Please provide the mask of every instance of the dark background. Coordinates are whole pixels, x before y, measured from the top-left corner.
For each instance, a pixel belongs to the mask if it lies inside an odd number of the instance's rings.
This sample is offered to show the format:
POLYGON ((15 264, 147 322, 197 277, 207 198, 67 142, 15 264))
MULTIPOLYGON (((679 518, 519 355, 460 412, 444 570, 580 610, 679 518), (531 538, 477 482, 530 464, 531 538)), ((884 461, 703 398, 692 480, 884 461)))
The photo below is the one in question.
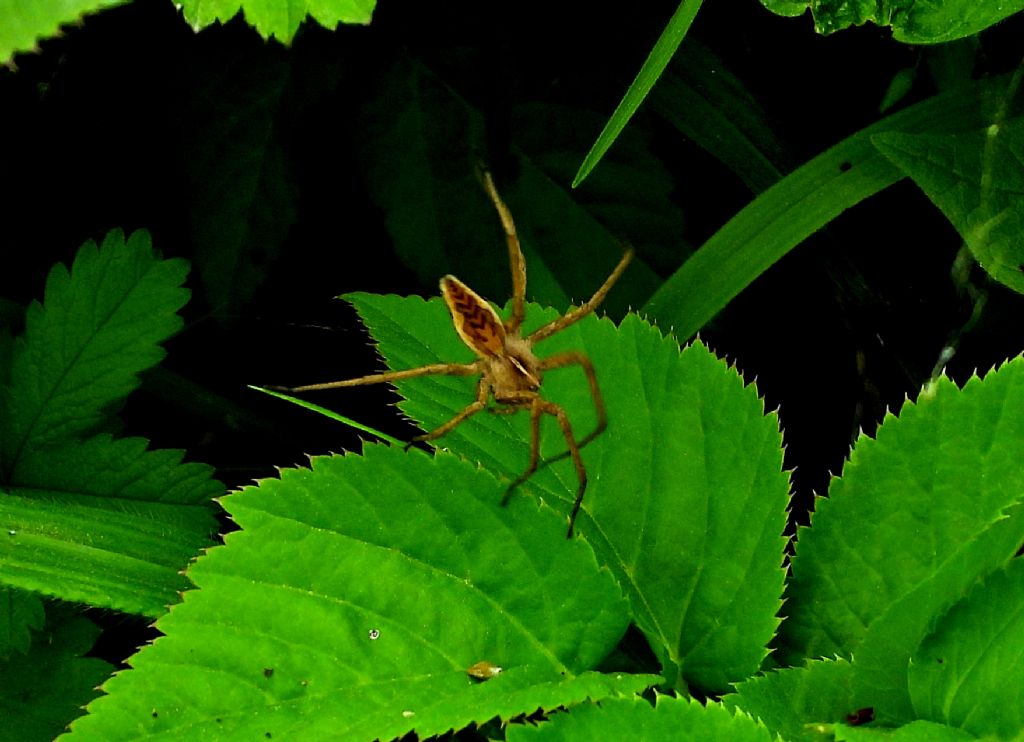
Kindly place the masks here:
MULTIPOLYGON (((585 2, 423 3, 382 1, 371 26, 325 30, 307 22, 289 48, 263 40, 241 20, 195 33, 168 2, 139 2, 92 16, 0 72, 0 200, 2 211, 0 289, 5 317, 16 326, 21 308, 41 295, 52 264, 70 261, 81 244, 114 228, 149 230, 159 251, 194 261, 185 331, 167 344, 169 356, 121 411, 126 431, 213 465, 229 488, 240 487, 317 453, 359 448, 360 438, 342 426, 247 389, 246 384, 297 384, 358 375, 379 368, 368 338, 348 306, 331 298, 349 291, 434 295, 438 274, 450 271, 500 303, 508 292, 500 233, 483 200, 462 215, 460 198, 473 203, 471 168, 478 154, 490 162, 500 183, 515 183, 527 159, 568 192, 569 179, 675 9, 676 2, 645 2, 613 16, 585 2), (436 235, 423 237, 423 263, 443 267, 429 276, 396 247, 394 209, 384 176, 409 168, 430 174, 418 193, 437 193, 436 235), (399 118, 423 136, 405 139, 393 131, 399 118)), ((950 275, 962 240, 915 186, 904 181, 844 214, 769 270, 701 332, 701 338, 740 369, 781 417, 794 484, 794 520, 804 523, 814 494, 824 494, 860 430, 871 433, 883 415, 918 393, 948 341, 958 348, 947 372, 959 382, 1019 353, 1024 343, 1021 299, 971 269, 965 282, 950 275), (979 320, 964 333, 980 294, 988 300, 979 320)), ((936 50, 896 44, 886 30, 869 26, 819 38, 807 18, 776 18, 754 2, 706 3, 673 69, 699 80, 713 72, 694 63, 710 52, 760 109, 773 141, 771 156, 785 172, 881 117, 878 107, 895 73, 911 67, 918 72, 904 105, 935 93, 929 65, 936 50)), ((640 258, 663 279, 753 196, 740 179, 646 104, 589 183, 572 195, 618 236, 637 245, 640 258), (625 171, 660 184, 662 195, 644 214, 614 207, 630 199, 625 171)), ((382 386, 321 395, 314 400, 403 439, 417 431, 396 412, 394 393, 382 386)), ((991 75, 1019 64, 1021 22, 1013 19, 960 46, 969 75, 991 75)), ((570 283, 575 266, 552 259, 570 283)))

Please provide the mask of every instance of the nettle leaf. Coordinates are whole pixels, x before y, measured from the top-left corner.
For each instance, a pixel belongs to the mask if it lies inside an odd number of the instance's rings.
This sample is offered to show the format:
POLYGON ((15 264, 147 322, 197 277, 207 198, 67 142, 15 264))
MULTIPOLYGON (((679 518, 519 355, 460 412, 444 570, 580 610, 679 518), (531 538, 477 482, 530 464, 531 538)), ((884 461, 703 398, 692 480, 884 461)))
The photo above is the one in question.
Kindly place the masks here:
POLYGON ((881 26, 891 26, 894 39, 909 44, 934 44, 948 42, 976 34, 1024 8, 1022 0, 994 3, 971 0, 944 0, 940 2, 927 2, 922 0, 775 0, 760 0, 764 6, 777 14, 789 16, 801 15, 809 9, 813 16, 816 30, 823 35, 870 21, 881 26))
POLYGON ((11 588, 0 587, 0 659, 9 657, 13 652, 27 652, 31 642, 31 630, 39 629, 43 625, 44 615, 43 605, 38 595, 11 588))
POLYGON ((27 742, 52 740, 64 730, 69 720, 81 714, 81 707, 97 695, 96 687, 111 671, 111 666, 101 659, 82 657, 93 645, 100 631, 89 619, 78 616, 50 615, 45 629, 34 636, 29 654, 16 654, 0 662, 0 716, 3 720, 3 732, 5 739, 27 742))
POLYGON ((195 563, 188 573, 198 587, 156 624, 167 635, 129 660, 134 669, 111 679, 87 716, 72 726, 72 738, 111 740, 149 738, 391 739, 413 730, 423 736, 470 724, 643 689, 659 679, 653 676, 603 675, 589 671, 618 643, 628 623, 625 601, 610 574, 599 567, 586 543, 564 539, 564 521, 550 509, 523 499, 501 508, 502 483, 474 465, 450 455, 368 445, 364 456, 315 457, 311 470, 295 469, 223 499, 223 505, 242 529, 195 563), (466 669, 483 661, 503 670, 486 682, 470 678, 466 669))
POLYGON ((535 726, 515 725, 508 728, 507 739, 511 742, 526 742, 552 740, 640 739, 651 742, 690 739, 730 742, 764 742, 779 739, 761 723, 740 712, 734 712, 717 703, 710 702, 705 705, 690 699, 659 695, 654 706, 642 698, 604 700, 598 704, 587 704, 563 713, 554 714, 549 721, 535 726))
POLYGON ((876 439, 860 438, 841 477, 832 481, 829 499, 820 499, 810 527, 800 529, 787 598, 789 616, 782 626, 781 639, 794 657, 840 654, 856 656, 855 700, 898 722, 915 719, 907 691, 907 662, 937 616, 958 600, 977 579, 1007 563, 1024 539, 1024 525, 1020 505, 1024 488, 1024 470, 1020 465, 1024 442, 1024 419, 1018 414, 1024 403, 1024 359, 1017 358, 981 379, 974 377, 961 389, 947 379, 941 379, 914 403, 905 403, 898 418, 889 416, 879 428, 876 439))
POLYGON ((273 37, 284 43, 290 43, 299 26, 308 15, 326 28, 333 29, 340 23, 353 24, 369 24, 376 4, 375 0, 288 0, 284 2, 277 0, 182 0, 180 4, 185 18, 197 30, 218 22, 226 23, 242 11, 247 22, 265 38, 273 37))
POLYGON ((954 135, 886 133, 871 138, 878 150, 910 177, 943 213, 960 233, 975 258, 993 278, 1020 293, 1024 293, 1024 248, 1020 244, 1019 235, 1024 228, 1024 209, 1019 195, 1024 189, 1024 172, 1021 168, 1020 154, 1024 144, 1024 119, 1014 119, 1003 126, 954 135))
POLYGON ((9 62, 14 53, 34 49, 40 39, 57 35, 61 25, 78 21, 86 14, 96 12, 107 7, 124 4, 125 0, 37 0, 27 3, 20 0, 0 0, 0 17, 5 21, 0 26, 0 61, 9 62))
MULTIPOLYGON (((541 355, 569 349, 579 349, 591 357, 604 393, 610 423, 607 431, 583 450, 590 482, 576 526, 619 580, 629 598, 636 623, 648 637, 672 685, 692 684, 719 692, 758 669, 778 623, 788 479, 783 472, 780 433, 775 415, 766 415, 754 389, 698 342, 680 352, 678 345, 635 316, 628 316, 619 329, 607 320, 586 319, 537 346, 541 355)), ((390 368, 404 369, 442 360, 468 362, 472 355, 458 340, 443 302, 357 294, 349 296, 377 339, 390 368)), ((438 442, 504 477, 514 478, 526 467, 529 450, 529 416, 479 414, 463 423, 438 442)), ((444 422, 474 399, 475 378, 434 376, 399 383, 403 410, 429 430, 444 422)), ((593 402, 582 372, 564 368, 546 374, 542 393, 565 409, 579 438, 593 430, 596 420, 593 402)), ((577 480, 572 463, 566 459, 542 468, 513 495, 513 500, 533 495, 566 515, 576 494, 577 480)), ((557 425, 542 423, 541 455, 547 460, 567 450, 557 425)), ((527 330, 558 315, 530 305, 527 330)))
POLYGON ((1013 560, 1006 568, 993 574, 946 614, 913 655, 909 672, 909 689, 915 710, 921 718, 945 723, 980 737, 991 736, 1001 739, 1019 738, 1024 730, 1024 605, 1024 561, 1018 558, 1013 560))
POLYGON ((818 741, 824 739, 817 726, 842 722, 859 708, 854 705, 851 687, 852 666, 844 660, 809 661, 805 666, 772 671, 737 684, 735 693, 724 696, 722 700, 726 707, 740 709, 763 721, 769 728, 783 735, 786 740, 818 741))
POLYGON ((126 241, 121 230, 110 231, 100 248, 90 240, 79 251, 70 272, 58 263, 47 277, 45 307, 34 301, 27 311, 25 336, 16 339, 9 385, 2 398, 2 459, 4 479, 8 479, 25 452, 56 440, 92 432, 105 420, 111 409, 139 385, 138 374, 162 360, 165 351, 157 345, 179 331, 183 322, 176 312, 188 300, 188 291, 181 287, 189 266, 181 259, 163 260, 155 259, 148 233, 136 230, 126 241))
POLYGON ((136 438, 116 440, 105 433, 83 437, 110 423, 110 412, 138 385, 138 373, 160 360, 164 353, 158 344, 181 327, 176 311, 189 295, 180 285, 188 265, 182 260, 161 260, 153 253, 147 233, 137 231, 126 242, 121 232, 110 233, 99 250, 91 241, 80 250, 71 272, 58 265, 48 279, 44 305, 34 304, 27 311, 26 333, 14 343, 9 384, 3 389, 0 439, 3 443, 3 488, 0 492, 0 520, 6 536, 0 540, 0 562, 4 584, 55 597, 148 616, 159 616, 189 583, 180 570, 206 544, 216 527, 209 501, 223 490, 205 465, 181 463, 181 451, 146 451, 147 441, 136 438))
POLYGON ((20 460, 7 495, 0 499, 0 510, 10 534, 0 544, 6 583, 68 600, 153 616, 160 615, 190 583, 180 570, 206 545, 216 526, 208 503, 223 490, 206 465, 181 463, 182 451, 170 450, 146 451, 147 441, 135 437, 116 440, 102 434, 87 440, 30 451, 20 460))

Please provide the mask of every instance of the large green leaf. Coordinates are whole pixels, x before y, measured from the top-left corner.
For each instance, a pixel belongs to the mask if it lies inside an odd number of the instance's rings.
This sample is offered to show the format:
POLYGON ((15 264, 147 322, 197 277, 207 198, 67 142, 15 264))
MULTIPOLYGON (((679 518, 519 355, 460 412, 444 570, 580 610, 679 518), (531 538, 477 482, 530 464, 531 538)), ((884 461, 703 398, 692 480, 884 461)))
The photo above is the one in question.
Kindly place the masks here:
POLYGON ((0 0, 0 17, 4 20, 0 25, 0 61, 9 62, 14 53, 27 51, 34 48, 40 39, 59 34, 61 24, 77 23, 84 15, 96 12, 108 7, 123 4, 126 0, 34 0, 28 3, 21 0, 0 0))
POLYGON ((208 541, 216 525, 208 504, 222 489, 205 464, 182 464, 180 450, 146 451, 146 441, 134 437, 114 441, 103 435, 90 439, 30 451, 21 460, 8 492, 0 497, 0 513, 9 536, 0 542, 0 555, 4 583, 65 599, 150 616, 160 615, 190 583, 179 573, 208 541))
POLYGON ((782 669, 749 679, 736 685, 736 692, 725 696, 722 702, 728 707, 741 709, 764 722, 769 728, 781 734, 786 740, 815 742, 823 739, 819 725, 840 723, 858 708, 854 702, 851 687, 852 667, 845 660, 809 661, 805 666, 782 669))
POLYGON ((955 602, 980 577, 1005 564, 1024 540, 1024 520, 1020 505, 1024 490, 1024 470, 1020 465, 1024 442, 1024 419, 1018 414, 1024 403, 1024 359, 1017 358, 982 379, 973 377, 962 390, 945 378, 882 424, 875 439, 859 439, 841 478, 833 481, 829 498, 820 500, 810 526, 799 531, 787 601, 789 614, 781 633, 792 658, 838 654, 856 656, 855 693, 859 704, 875 707, 879 715, 905 722, 914 718, 907 690, 907 661, 937 616, 955 602))
POLYGON ((218 22, 226 23, 242 11, 247 22, 251 25, 265 38, 275 38, 284 43, 290 43, 300 25, 308 15, 323 26, 332 29, 341 23, 352 24, 369 24, 377 0, 272 0, 183 0, 180 4, 185 17, 196 30, 218 22))
POLYGON ((34 304, 28 309, 25 334, 14 343, 9 382, 3 389, 4 414, 0 419, 0 439, 3 443, 3 482, 0 488, 0 520, 7 536, 0 541, 0 577, 4 584, 46 595, 128 612, 159 616, 188 584, 180 571, 208 541, 216 526, 210 507, 211 498, 222 491, 206 465, 183 464, 181 451, 147 451, 147 441, 137 438, 115 440, 106 434, 86 435, 113 424, 109 414, 138 383, 137 374, 160 359, 164 353, 158 344, 182 325, 176 311, 188 295, 180 286, 187 266, 183 260, 162 261, 153 253, 147 233, 137 231, 126 242, 120 232, 111 232, 100 249, 88 242, 79 252, 70 275, 61 265, 50 272, 44 305, 34 304))
POLYGON ((294 469, 224 499, 224 507, 242 529, 196 562, 188 573, 198 587, 156 624, 167 635, 131 659, 132 671, 113 677, 86 717, 74 725, 72 739, 202 738, 387 739, 415 730, 423 736, 480 722, 642 689, 657 677, 588 673, 616 644, 629 621, 621 592, 584 542, 564 539, 564 521, 553 511, 521 498, 505 509, 500 506, 502 484, 478 467, 453 456, 369 445, 364 455, 315 458, 311 470, 294 469), (465 670, 480 661, 503 668, 498 676, 483 682, 470 678, 465 670))
POLYGON ((15 342, 10 381, 2 397, 0 449, 3 480, 8 480, 27 451, 55 441, 93 432, 113 408, 138 386, 138 374, 161 360, 165 352, 157 345, 181 329, 182 320, 175 312, 187 301, 188 291, 180 287, 188 268, 184 259, 162 260, 155 258, 148 233, 139 230, 125 239, 122 231, 110 231, 99 249, 91 240, 79 250, 70 273, 63 265, 56 265, 47 278, 45 306, 34 302, 27 311, 25 335, 15 342))
POLYGON ((934 44, 947 42, 976 34, 1024 8, 1024 0, 1011 0, 1007 2, 987 2, 975 0, 827 0, 761 0, 765 7, 781 15, 794 16, 811 10, 817 32, 826 34, 870 21, 883 26, 891 26, 894 39, 909 44, 934 44))
POLYGON ((1024 293, 1024 248, 1019 240, 1024 227, 1024 206, 1020 195, 1024 192, 1024 171, 1020 156, 1024 143, 1024 118, 1017 118, 995 127, 988 127, 956 136, 940 136, 932 134, 904 134, 893 132, 876 135, 872 140, 876 147, 920 187, 958 230, 975 258, 991 276, 1019 293, 1024 293))
MULTIPOLYGON (((757 670, 776 627, 783 575, 781 567, 788 479, 781 469, 781 442, 775 415, 766 415, 754 390, 698 343, 681 352, 677 344, 633 315, 620 326, 590 318, 551 338, 538 348, 542 355, 575 348, 588 354, 595 366, 608 408, 609 429, 583 451, 590 482, 577 524, 600 558, 617 576, 630 599, 635 619, 660 657, 670 683, 720 690, 757 670)), ((349 296, 372 331, 391 369, 410 368, 441 360, 466 362, 472 356, 456 337, 443 302, 359 294, 349 296)), ((437 442, 512 479, 525 468, 529 449, 528 416, 478 414, 437 442)), ((400 383, 404 411, 429 430, 447 420, 474 398, 475 378, 427 377, 400 383)), ((593 404, 583 373, 567 368, 546 374, 543 396, 563 406, 580 438, 591 431, 596 421, 593 404)), ((578 485, 571 462, 564 460, 539 470, 513 497, 533 495, 568 514, 578 485)), ((546 459, 565 451, 566 445, 555 425, 543 424, 541 453, 546 459)), ((530 305, 528 324, 533 327, 557 315, 530 305)))
POLYGON ((658 695, 655 706, 640 698, 607 700, 598 704, 588 704, 554 716, 546 723, 535 725, 513 725, 508 728, 508 742, 525 742, 553 740, 622 740, 635 739, 650 742, 690 739, 712 742, 767 742, 778 739, 761 723, 740 712, 731 711, 718 703, 710 702, 705 705, 690 699, 658 695))
POLYGON ((915 710, 921 718, 945 723, 981 737, 988 735, 1003 739, 1019 739, 1024 732, 1024 661, 1024 560, 1017 558, 1005 569, 993 574, 943 617, 912 657, 909 674, 909 687, 915 710))
POLYGON ((111 671, 111 666, 101 659, 83 657, 92 647, 100 631, 88 619, 57 610, 49 612, 46 628, 34 634, 31 650, 25 654, 17 654, 0 662, 0 716, 3 720, 3 735, 5 739, 20 742, 49 742, 64 729, 70 721, 81 714, 83 705, 97 695, 96 687, 111 671))

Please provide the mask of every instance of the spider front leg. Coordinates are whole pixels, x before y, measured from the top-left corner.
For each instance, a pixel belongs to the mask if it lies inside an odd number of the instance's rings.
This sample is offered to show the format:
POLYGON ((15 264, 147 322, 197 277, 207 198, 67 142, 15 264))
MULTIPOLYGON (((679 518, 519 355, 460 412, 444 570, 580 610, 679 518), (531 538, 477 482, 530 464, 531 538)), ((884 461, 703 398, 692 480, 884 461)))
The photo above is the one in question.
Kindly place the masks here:
POLYGON ((346 380, 290 387, 282 386, 271 386, 267 388, 290 392, 299 392, 314 391, 389 382, 429 375, 451 375, 462 376, 480 373, 479 365, 475 362, 467 364, 440 363, 404 370, 384 372, 346 380))
POLYGON ((510 212, 498 193, 489 170, 482 169, 478 172, 484 188, 498 213, 506 237, 513 288, 512 300, 513 304, 511 316, 503 323, 507 332, 514 333, 518 332, 525 315, 526 267, 515 225, 510 212))
POLYGON ((587 302, 532 332, 527 339, 531 344, 536 343, 552 335, 565 329, 589 314, 593 313, 628 266, 634 255, 634 249, 628 246, 619 262, 602 285, 587 302))
POLYGON ((415 437, 404 447, 407 451, 414 443, 434 440, 445 435, 465 420, 485 408, 489 396, 490 388, 487 378, 483 376, 478 383, 476 400, 468 405, 451 419, 428 433, 415 437))

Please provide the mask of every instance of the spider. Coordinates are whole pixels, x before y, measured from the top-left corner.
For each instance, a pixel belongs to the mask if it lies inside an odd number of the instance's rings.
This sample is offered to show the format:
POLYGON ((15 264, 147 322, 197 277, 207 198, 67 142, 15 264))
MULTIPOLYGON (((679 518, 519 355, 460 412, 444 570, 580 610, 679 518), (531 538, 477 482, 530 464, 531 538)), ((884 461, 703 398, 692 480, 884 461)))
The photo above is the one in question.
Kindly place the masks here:
POLYGON ((489 303, 454 276, 446 275, 440 281, 441 293, 450 311, 455 329, 460 338, 478 357, 471 363, 437 363, 410 369, 374 374, 347 380, 292 387, 288 391, 301 392, 382 383, 429 375, 480 376, 475 399, 451 419, 427 433, 413 438, 406 448, 417 442, 430 441, 442 437, 468 418, 485 409, 491 396, 499 406, 489 411, 505 414, 526 410, 530 412, 531 443, 528 467, 507 488, 501 504, 506 505, 513 490, 535 473, 539 462, 540 421, 543 415, 555 417, 569 449, 550 461, 571 456, 578 478, 578 487, 569 518, 567 537, 571 539, 574 524, 587 486, 587 473, 579 451, 604 431, 607 425, 606 412, 592 362, 580 351, 566 351, 541 359, 532 350, 535 344, 567 328, 593 312, 622 274, 633 257, 633 250, 628 248, 611 274, 588 301, 523 337, 521 329, 525 314, 526 266, 510 211, 500 197, 489 172, 483 170, 480 175, 484 188, 498 213, 506 236, 513 287, 511 316, 503 322, 489 303), (571 365, 579 365, 586 376, 598 419, 595 429, 578 442, 563 407, 543 398, 540 393, 543 372, 571 365))

